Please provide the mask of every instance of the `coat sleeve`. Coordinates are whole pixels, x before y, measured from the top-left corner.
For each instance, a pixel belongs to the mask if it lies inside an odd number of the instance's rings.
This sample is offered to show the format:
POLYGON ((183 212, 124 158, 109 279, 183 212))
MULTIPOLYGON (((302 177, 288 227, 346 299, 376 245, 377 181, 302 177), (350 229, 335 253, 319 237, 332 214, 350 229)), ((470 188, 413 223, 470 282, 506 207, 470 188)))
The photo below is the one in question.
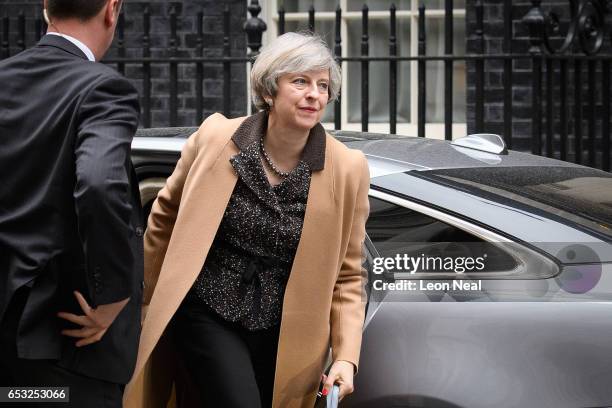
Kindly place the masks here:
POLYGON ((213 123, 217 123, 226 117, 216 113, 206 118, 197 131, 188 138, 182 150, 180 158, 171 176, 167 179, 164 187, 160 190, 151 210, 148 220, 147 227, 144 237, 144 277, 145 287, 143 293, 142 322, 145 317, 160 274, 177 217, 185 183, 194 162, 199 154, 207 150, 211 140, 207 133, 211 132, 210 127, 214 127, 213 123))
POLYGON ((364 288, 364 273, 362 269, 363 259, 363 245, 365 238, 365 226, 369 211, 369 203, 368 196, 370 179, 367 161, 361 154, 359 187, 357 192, 356 201, 346 253, 340 269, 338 277, 334 287, 330 316, 332 356, 333 361, 344 360, 353 363, 357 373, 366 302, 364 288))
POLYGON ((90 300, 94 307, 98 305, 112 303, 129 297, 133 293, 136 256, 143 256, 133 252, 130 241, 135 233, 130 221, 132 217, 131 191, 129 177, 131 143, 137 127, 139 114, 139 105, 137 92, 126 79, 118 76, 106 76, 96 81, 84 96, 76 113, 79 119, 74 148, 76 183, 73 192, 80 239, 83 247, 87 274, 86 279, 90 300))
POLYGON ((159 276, 178 213, 181 198, 185 181, 198 152, 198 147, 197 143, 198 133, 196 132, 189 137, 182 150, 180 158, 171 176, 167 179, 164 187, 160 190, 156 199, 152 206, 148 220, 147 227, 144 237, 144 276, 145 286, 143 294, 143 303, 146 307, 149 304, 159 276))

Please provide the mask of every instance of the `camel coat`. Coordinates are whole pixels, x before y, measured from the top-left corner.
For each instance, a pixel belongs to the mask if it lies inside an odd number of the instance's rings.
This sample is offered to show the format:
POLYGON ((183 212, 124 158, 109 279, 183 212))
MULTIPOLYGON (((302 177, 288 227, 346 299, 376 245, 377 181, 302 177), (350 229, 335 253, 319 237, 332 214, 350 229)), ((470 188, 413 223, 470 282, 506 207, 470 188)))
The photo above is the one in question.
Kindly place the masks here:
MULTIPOLYGON (((324 167, 312 174, 302 233, 284 296, 274 384, 273 407, 313 407, 321 375, 331 346, 332 360, 347 360, 358 366, 365 306, 365 272, 362 267, 362 247, 368 210, 369 173, 366 160, 361 152, 349 149, 326 133, 324 167)), ((165 333, 168 324, 201 270, 237 180, 237 175, 228 159, 240 151, 232 139, 235 132, 251 132, 252 122, 266 113, 259 113, 248 118, 227 119, 219 114, 212 114, 187 141, 175 170, 159 193, 151 211, 145 236, 145 283, 144 302, 146 313, 143 324, 137 361, 134 374, 124 393, 124 406, 128 408, 145 408, 187 405, 194 396, 189 390, 189 381, 165 333)))

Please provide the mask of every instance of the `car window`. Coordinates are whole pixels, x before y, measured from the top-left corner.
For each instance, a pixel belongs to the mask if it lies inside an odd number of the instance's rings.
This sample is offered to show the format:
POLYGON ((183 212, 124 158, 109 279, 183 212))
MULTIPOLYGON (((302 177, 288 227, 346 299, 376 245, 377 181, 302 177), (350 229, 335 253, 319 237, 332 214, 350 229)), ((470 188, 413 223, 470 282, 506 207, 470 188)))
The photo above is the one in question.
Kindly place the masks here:
POLYGON ((521 166, 523 167, 455 169, 443 169, 420 172, 413 175, 440 184, 449 185, 456 189, 466 191, 474 195, 519 208, 534 209, 541 214, 593 234, 608 242, 612 242, 612 175, 599 170, 582 167, 543 167, 521 166))
MULTIPOLYGON (((405 254, 412 257, 438 257, 443 259, 450 258, 454 259, 471 257, 475 259, 484 255, 486 267, 483 271, 494 272, 513 270, 518 266, 516 258, 511 255, 498 245, 490 243, 461 229, 429 216, 405 207, 370 196, 370 215, 366 225, 366 230, 377 252, 377 256, 385 258, 395 258, 405 254)), ((440 272, 438 268, 421 269, 420 272, 440 272)))

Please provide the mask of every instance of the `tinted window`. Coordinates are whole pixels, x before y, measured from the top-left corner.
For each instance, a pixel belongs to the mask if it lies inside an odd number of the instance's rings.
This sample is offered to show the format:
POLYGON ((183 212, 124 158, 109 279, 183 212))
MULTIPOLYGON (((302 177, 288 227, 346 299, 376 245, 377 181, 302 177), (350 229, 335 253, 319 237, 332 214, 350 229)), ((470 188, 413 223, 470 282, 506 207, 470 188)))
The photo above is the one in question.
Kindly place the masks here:
POLYGON ((506 271, 517 267, 517 261, 510 255, 499 247, 481 239, 463 230, 421 213, 374 197, 370 197, 370 215, 366 225, 366 230, 380 257, 394 257, 398 255, 408 254, 412 256, 418 256, 423 253, 429 256, 454 257, 477 257, 487 253, 486 271, 506 271))
POLYGON ((423 178, 499 202, 505 202, 512 206, 528 206, 551 217, 597 234, 607 240, 612 239, 612 175, 595 169, 576 167, 531 167, 474 168, 436 170, 421 172, 413 176, 423 178))

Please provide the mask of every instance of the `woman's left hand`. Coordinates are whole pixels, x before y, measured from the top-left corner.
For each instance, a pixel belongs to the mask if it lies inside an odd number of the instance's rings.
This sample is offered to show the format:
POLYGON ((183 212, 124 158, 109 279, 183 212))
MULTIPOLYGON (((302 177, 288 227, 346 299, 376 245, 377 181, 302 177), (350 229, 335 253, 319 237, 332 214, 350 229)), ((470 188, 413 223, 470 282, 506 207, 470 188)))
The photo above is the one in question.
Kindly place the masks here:
POLYGON ((342 360, 338 360, 333 363, 327 376, 323 373, 322 380, 324 387, 322 393, 324 396, 331 392, 334 384, 339 384, 339 400, 342 400, 344 396, 351 394, 354 390, 353 383, 354 369, 354 365, 350 362, 342 360))

